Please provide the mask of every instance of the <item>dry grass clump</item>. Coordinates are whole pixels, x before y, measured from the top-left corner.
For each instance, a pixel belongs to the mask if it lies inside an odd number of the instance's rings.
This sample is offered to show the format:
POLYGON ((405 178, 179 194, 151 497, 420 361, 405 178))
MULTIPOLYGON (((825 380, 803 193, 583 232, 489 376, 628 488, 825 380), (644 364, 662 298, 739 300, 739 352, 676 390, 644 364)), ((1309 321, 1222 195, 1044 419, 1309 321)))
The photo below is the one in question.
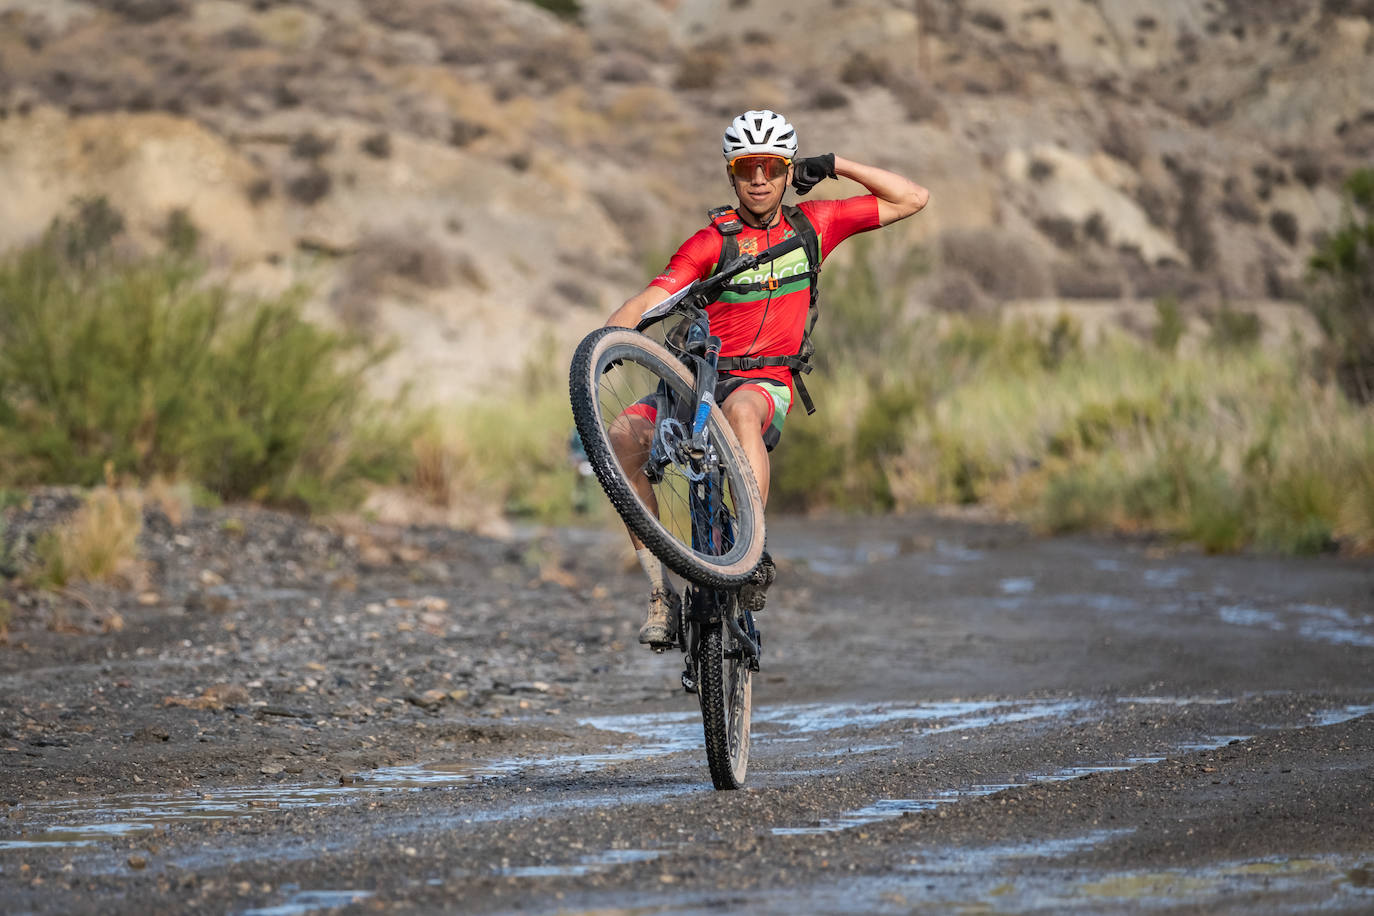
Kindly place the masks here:
POLYGON ((678 62, 677 69, 673 79, 673 87, 679 90, 702 90, 714 88, 718 77, 726 68, 727 59, 722 51, 714 47, 695 47, 684 52, 678 62))
POLYGON ((1135 199, 1152 224, 1161 228, 1169 226, 1174 214, 1174 204, 1170 192, 1149 181, 1142 181, 1136 189, 1135 199))
POLYGON ((287 192, 294 199, 307 206, 312 206, 328 195, 332 188, 333 180, 329 172, 320 165, 316 164, 307 170, 289 179, 286 185, 287 192))
POLYGON ((1030 244, 1015 234, 1000 229, 954 229, 943 234, 939 241, 939 255, 942 266, 948 270, 962 271, 969 275, 986 294, 1000 301, 1023 298, 1036 298, 1046 296, 1051 288, 1051 278, 1043 260, 1030 244))
POLYGON ((1174 233, 1179 245, 1188 256, 1192 267, 1198 271, 1206 271, 1214 265, 1217 255, 1217 244, 1210 218, 1211 205, 1205 177, 1199 170, 1184 169, 1178 175, 1180 201, 1174 228, 1174 233))
POLYGON ((993 306, 988 296, 970 274, 966 270, 943 270, 933 279, 924 293, 925 302, 938 311, 957 314, 970 314, 985 313, 991 310, 993 306))
POLYGON ((349 326, 357 328, 371 327, 376 319, 376 298, 387 293, 405 293, 417 287, 421 289, 439 289, 450 285, 455 279, 455 265, 449 254, 423 231, 397 229, 373 232, 361 239, 347 265, 344 279, 332 298, 334 310, 349 326))
POLYGON ((1056 294, 1064 298, 1089 299, 1113 299, 1121 297, 1124 291, 1124 283, 1118 270, 1095 261, 1058 261, 1053 268, 1053 283, 1056 294))
POLYGON ((180 527, 191 514, 194 507, 193 489, 189 483, 166 478, 161 475, 155 475, 143 489, 142 500, 145 507, 150 511, 160 512, 173 527, 180 527))
POLYGON ((1297 219, 1289 210, 1275 209, 1269 215, 1268 224, 1272 231, 1289 247, 1295 247, 1299 240, 1300 230, 1297 219))
POLYGON ((902 108, 910 121, 917 122, 930 121, 942 127, 948 124, 948 115, 941 97, 932 84, 915 74, 906 73, 890 81, 887 87, 895 99, 902 108))
POLYGON ((1134 124, 1112 116, 1104 128, 1099 141, 1103 151, 1112 156, 1125 162, 1138 169, 1151 151, 1147 136, 1134 124))
POLYGON ((1204 298, 1213 292, 1214 288, 1207 278, 1173 260, 1163 259, 1151 264, 1136 256, 1126 256, 1123 260, 1131 292, 1136 298, 1151 299, 1170 297, 1182 302, 1204 298))
POLYGON ((887 86, 891 79, 891 70, 886 60, 861 50, 853 53, 842 66, 839 73, 840 82, 855 88, 863 88, 873 86, 887 86))
POLYGON ((104 5, 112 11, 135 23, 144 24, 184 13, 188 8, 187 0, 108 0, 104 5))
POLYGON ((1080 244, 1079 225, 1074 220, 1064 217, 1047 216, 1039 218, 1036 222, 1036 226, 1056 247, 1066 251, 1074 251, 1080 244))
POLYGON ((1251 225, 1257 224, 1262 220, 1255 200, 1235 178, 1231 176, 1224 184, 1224 193, 1219 205, 1219 209, 1221 213, 1233 220, 1251 225))
POLYGON ((565 87, 581 83, 594 60, 595 53, 589 37, 583 32, 574 30, 539 40, 520 50, 518 72, 524 83, 524 92, 528 92, 531 83, 547 92, 555 92, 565 87))
POLYGON ((72 517, 52 531, 40 544, 38 551, 42 567, 38 577, 42 584, 60 588, 76 582, 110 583, 130 588, 138 586, 143 574, 137 556, 137 541, 142 528, 142 496, 103 485, 92 490, 81 507, 72 517))

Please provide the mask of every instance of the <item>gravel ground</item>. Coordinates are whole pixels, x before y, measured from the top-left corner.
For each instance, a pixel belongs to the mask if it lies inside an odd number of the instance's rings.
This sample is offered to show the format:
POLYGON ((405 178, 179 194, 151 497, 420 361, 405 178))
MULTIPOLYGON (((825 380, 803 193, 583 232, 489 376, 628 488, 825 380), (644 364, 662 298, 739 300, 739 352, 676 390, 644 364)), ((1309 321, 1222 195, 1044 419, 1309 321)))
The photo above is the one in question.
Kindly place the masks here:
MULTIPOLYGON (((573 912, 945 912, 960 907, 991 912, 1369 912, 1374 906, 1374 574, 1361 558, 1207 557, 1139 541, 1036 539, 1017 527, 932 518, 777 520, 769 532, 781 575, 762 617, 766 660, 755 687, 754 753, 746 791, 711 791, 694 703, 677 685, 678 656, 651 654, 634 643, 644 588, 617 532, 524 529, 501 541, 449 530, 314 523, 294 515, 236 507, 197 511, 179 525, 150 509, 140 544, 146 575, 135 586, 42 594, 0 578, 15 615, 0 660, 0 884, 7 913, 573 912)), ((8 556, 31 553, 34 536, 77 506, 69 495, 45 490, 5 513, 8 556)))

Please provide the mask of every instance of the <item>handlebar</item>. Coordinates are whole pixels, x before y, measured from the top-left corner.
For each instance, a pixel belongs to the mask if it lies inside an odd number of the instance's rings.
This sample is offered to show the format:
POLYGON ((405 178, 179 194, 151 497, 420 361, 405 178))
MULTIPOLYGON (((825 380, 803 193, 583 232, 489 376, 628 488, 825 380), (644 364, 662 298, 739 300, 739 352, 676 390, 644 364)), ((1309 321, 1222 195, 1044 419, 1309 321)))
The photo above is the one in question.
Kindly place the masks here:
POLYGON ((755 268, 761 263, 774 260, 803 246, 802 237, 798 234, 756 254, 741 254, 708 279, 696 281, 643 313, 636 329, 641 330, 666 315, 684 301, 691 300, 693 306, 701 309, 715 301, 734 276, 743 271, 755 268))
MULTIPOLYGON (((798 233, 791 237, 757 254, 742 254, 726 265, 716 274, 704 281, 699 281, 703 293, 718 293, 737 273, 756 267, 761 263, 772 260, 802 247, 802 238, 798 233)), ((717 297, 713 295, 710 301, 717 297)))

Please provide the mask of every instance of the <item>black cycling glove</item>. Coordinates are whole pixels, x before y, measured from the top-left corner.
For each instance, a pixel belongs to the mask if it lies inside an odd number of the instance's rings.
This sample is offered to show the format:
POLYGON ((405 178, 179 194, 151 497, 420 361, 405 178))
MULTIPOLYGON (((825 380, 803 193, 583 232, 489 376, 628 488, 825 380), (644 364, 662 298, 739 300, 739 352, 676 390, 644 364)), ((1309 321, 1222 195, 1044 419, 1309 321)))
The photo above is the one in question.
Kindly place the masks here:
POLYGON ((835 165, 835 157, 833 153, 827 153, 822 155, 794 160, 792 186, 799 195, 805 195, 820 181, 827 178, 836 178, 835 165))

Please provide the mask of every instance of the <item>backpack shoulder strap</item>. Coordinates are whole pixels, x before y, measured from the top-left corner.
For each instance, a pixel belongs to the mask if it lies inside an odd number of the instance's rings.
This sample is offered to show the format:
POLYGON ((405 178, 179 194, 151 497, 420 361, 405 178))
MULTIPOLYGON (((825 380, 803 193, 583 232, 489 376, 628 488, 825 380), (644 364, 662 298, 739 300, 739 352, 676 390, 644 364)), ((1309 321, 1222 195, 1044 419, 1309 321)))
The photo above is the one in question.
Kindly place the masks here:
POLYGON ((820 248, 818 235, 813 224, 800 206, 784 205, 783 210, 785 218, 802 240, 803 248, 807 256, 811 281, 811 299, 813 308, 818 297, 818 280, 821 268, 820 248))
POLYGON ((713 208, 708 211, 708 216, 712 225, 722 237, 722 247, 712 274, 717 274, 728 263, 738 257, 739 249, 737 235, 742 231, 743 225, 735 209, 727 205, 713 208))

